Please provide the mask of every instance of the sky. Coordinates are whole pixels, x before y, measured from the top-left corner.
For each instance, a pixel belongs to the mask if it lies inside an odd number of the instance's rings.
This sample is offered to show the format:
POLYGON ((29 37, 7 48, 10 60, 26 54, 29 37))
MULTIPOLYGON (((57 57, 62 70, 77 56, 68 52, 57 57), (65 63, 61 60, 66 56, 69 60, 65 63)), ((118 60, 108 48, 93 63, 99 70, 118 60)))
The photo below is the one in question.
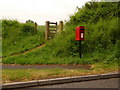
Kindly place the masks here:
POLYGON ((87 2, 92 0, 0 0, 0 19, 11 19, 15 20, 14 19, 19 21, 20 22, 25 22, 30 19, 31 20, 32 20, 38 24, 40 25, 44 25, 45 23, 45 21, 58 22, 62 20, 62 21, 67 20, 69 20, 69 17, 75 13, 76 11, 76 7, 78 6, 80 8, 87 2))

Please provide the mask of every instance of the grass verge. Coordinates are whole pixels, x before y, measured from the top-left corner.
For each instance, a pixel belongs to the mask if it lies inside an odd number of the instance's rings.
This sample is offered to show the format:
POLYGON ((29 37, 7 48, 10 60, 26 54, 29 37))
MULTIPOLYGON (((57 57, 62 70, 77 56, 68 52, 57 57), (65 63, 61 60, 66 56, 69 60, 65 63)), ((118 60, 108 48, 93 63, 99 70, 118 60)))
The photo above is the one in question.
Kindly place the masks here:
POLYGON ((117 65, 108 65, 110 66, 103 64, 96 64, 92 65, 92 66, 91 70, 87 70, 75 69, 63 69, 59 68, 49 69, 35 70, 37 69, 29 69, 13 70, 3 70, 2 73, 2 82, 3 84, 7 83, 18 82, 30 81, 35 80, 47 79, 52 78, 67 77, 76 76, 91 75, 99 74, 108 73, 114 71, 118 71, 120 70, 120 66, 118 69, 117 65))

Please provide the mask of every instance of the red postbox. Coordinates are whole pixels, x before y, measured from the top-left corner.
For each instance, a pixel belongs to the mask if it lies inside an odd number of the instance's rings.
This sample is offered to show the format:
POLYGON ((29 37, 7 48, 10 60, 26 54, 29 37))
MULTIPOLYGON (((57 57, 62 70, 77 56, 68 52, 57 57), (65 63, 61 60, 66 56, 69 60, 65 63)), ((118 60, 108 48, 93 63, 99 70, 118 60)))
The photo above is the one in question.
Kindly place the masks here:
POLYGON ((85 27, 83 26, 80 26, 76 27, 76 39, 77 41, 84 40, 84 33, 85 29, 84 31, 85 27))

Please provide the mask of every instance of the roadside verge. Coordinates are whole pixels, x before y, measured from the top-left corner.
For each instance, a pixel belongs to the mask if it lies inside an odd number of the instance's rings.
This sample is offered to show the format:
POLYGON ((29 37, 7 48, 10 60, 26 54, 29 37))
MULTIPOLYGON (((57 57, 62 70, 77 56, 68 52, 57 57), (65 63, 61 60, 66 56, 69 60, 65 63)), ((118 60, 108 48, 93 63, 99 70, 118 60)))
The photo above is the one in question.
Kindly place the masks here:
POLYGON ((59 78, 49 79, 39 80, 24 82, 20 82, 14 83, 4 84, 2 85, 2 89, 6 89, 19 88, 27 87, 40 86, 45 85, 56 84, 60 83, 58 84, 62 83, 60 84, 65 83, 79 82, 84 81, 95 80, 102 79, 117 78, 119 78, 120 76, 120 72, 115 72, 111 73, 97 75, 93 75, 79 76, 69 77, 59 78))

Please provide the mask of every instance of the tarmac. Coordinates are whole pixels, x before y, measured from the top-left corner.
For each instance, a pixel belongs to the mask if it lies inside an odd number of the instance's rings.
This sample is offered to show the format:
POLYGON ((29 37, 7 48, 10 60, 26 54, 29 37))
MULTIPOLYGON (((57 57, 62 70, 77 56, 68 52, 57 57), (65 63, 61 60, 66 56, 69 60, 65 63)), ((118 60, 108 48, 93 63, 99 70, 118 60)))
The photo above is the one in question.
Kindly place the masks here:
POLYGON ((2 66, 2 69, 15 69, 13 70, 18 69, 50 69, 57 68, 70 69, 83 69, 90 70, 91 68, 91 66, 89 65, 22 65, 8 64, 4 64, 0 65, 1 68, 2 66))

